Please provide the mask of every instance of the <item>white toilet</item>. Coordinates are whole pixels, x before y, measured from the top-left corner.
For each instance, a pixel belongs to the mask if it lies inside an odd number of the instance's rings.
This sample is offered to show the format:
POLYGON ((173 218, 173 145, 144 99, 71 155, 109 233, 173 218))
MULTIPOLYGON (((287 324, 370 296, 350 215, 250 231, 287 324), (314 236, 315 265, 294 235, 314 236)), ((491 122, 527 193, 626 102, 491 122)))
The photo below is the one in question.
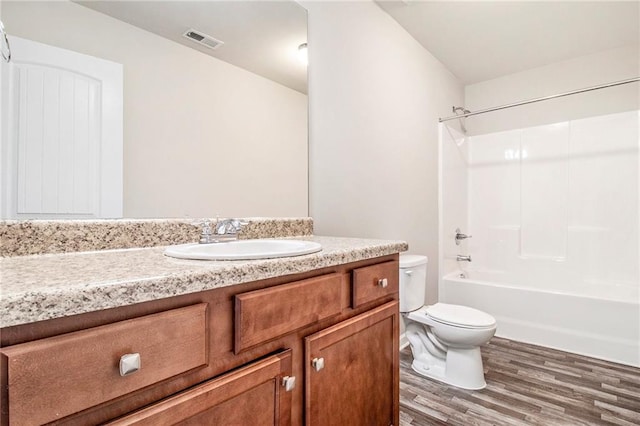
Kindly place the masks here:
POLYGON ((405 324, 405 334, 410 344, 414 360, 411 367, 419 374, 463 389, 481 389, 486 386, 480 349, 480 345, 489 341, 496 331, 496 321, 491 315, 475 309, 463 306, 441 303, 423 307, 426 289, 427 256, 400 255, 400 308, 405 324))

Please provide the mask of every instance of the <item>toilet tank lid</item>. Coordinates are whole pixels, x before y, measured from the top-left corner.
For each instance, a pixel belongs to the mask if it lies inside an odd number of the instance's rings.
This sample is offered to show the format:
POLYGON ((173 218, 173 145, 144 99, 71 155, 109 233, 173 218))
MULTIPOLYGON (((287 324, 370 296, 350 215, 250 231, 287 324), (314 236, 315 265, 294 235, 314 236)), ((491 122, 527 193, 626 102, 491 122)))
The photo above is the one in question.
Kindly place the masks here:
POLYGON ((425 264, 427 264, 428 260, 427 256, 421 255, 400 254, 399 267, 402 268, 406 268, 413 267, 425 264))

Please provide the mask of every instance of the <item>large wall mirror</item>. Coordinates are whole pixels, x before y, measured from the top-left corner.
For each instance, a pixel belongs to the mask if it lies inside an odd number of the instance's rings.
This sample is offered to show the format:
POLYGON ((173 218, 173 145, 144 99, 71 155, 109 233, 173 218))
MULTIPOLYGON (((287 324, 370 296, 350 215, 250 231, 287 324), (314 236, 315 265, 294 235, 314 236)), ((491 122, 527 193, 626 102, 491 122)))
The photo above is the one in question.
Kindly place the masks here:
MULTIPOLYGON (((121 216, 134 218, 191 217, 307 216, 308 212, 307 70, 299 47, 307 42, 307 11, 294 1, 0 1, 0 15, 9 36, 15 38, 17 46, 33 42, 119 64, 122 73, 121 216)), ((3 204, 21 205, 24 211, 17 215, 2 209, 2 218, 97 218, 91 211, 69 216, 62 206, 74 204, 63 196, 63 180, 70 182, 76 192, 93 194, 94 186, 82 189, 83 175, 70 173, 78 150, 68 153, 63 150, 64 123, 56 118, 40 123, 39 111, 64 107, 62 91, 77 99, 84 92, 90 104, 95 95, 82 84, 69 85, 72 95, 67 93, 61 77, 49 77, 38 70, 18 73, 8 67, 20 67, 18 46, 13 48, 15 64, 2 64, 2 162, 11 161, 25 169, 11 176, 3 165, 2 186, 15 189, 9 204, 4 192, 3 204), (5 81, 8 73, 31 86, 11 89, 5 81), (32 141, 30 149, 12 146, 28 134, 32 141), (61 132, 53 146, 47 139, 50 129, 61 132), (31 184, 37 194, 26 198, 22 191, 31 184), (45 105, 24 107, 21 103, 41 101, 45 105), (53 167, 44 165, 50 158, 61 158, 53 167), (26 108, 33 118, 17 118, 26 108), (51 210, 38 207, 38 195, 51 210), (45 101, 48 92, 55 93, 54 101, 45 101)), ((93 162, 84 170, 105 185, 118 180, 102 173, 109 167, 93 162)), ((75 123, 66 130, 68 134, 86 129, 75 123)), ((98 145, 92 150, 111 156, 109 149, 98 145)), ((109 204, 108 196, 95 202, 109 204)), ((107 125, 97 125, 96 135, 107 125)), ((52 54, 59 59, 67 54, 52 54)), ((85 121, 93 123, 91 114, 85 121)))

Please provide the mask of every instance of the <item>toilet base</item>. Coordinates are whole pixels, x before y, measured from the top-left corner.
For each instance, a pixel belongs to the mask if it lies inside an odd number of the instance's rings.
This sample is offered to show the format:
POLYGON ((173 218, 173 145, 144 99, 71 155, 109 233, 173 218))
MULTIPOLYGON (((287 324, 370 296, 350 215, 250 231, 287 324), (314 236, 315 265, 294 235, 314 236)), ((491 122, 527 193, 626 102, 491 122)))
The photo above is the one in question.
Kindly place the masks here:
POLYGON ((465 389, 474 390, 479 390, 486 387, 482 362, 480 348, 466 349, 459 349, 449 348, 446 357, 446 361, 437 360, 430 356, 423 356, 419 358, 414 358, 412 365, 412 369, 422 376, 429 378, 454 386, 465 389))

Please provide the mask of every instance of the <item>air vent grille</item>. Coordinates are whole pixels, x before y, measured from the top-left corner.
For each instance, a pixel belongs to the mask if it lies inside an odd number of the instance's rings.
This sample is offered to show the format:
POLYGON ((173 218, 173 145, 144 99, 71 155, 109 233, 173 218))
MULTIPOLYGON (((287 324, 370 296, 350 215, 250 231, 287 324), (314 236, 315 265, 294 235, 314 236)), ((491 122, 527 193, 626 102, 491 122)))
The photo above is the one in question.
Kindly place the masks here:
POLYGON ((206 47, 214 50, 218 48, 225 43, 201 32, 191 29, 184 32, 183 36, 189 39, 206 47))

